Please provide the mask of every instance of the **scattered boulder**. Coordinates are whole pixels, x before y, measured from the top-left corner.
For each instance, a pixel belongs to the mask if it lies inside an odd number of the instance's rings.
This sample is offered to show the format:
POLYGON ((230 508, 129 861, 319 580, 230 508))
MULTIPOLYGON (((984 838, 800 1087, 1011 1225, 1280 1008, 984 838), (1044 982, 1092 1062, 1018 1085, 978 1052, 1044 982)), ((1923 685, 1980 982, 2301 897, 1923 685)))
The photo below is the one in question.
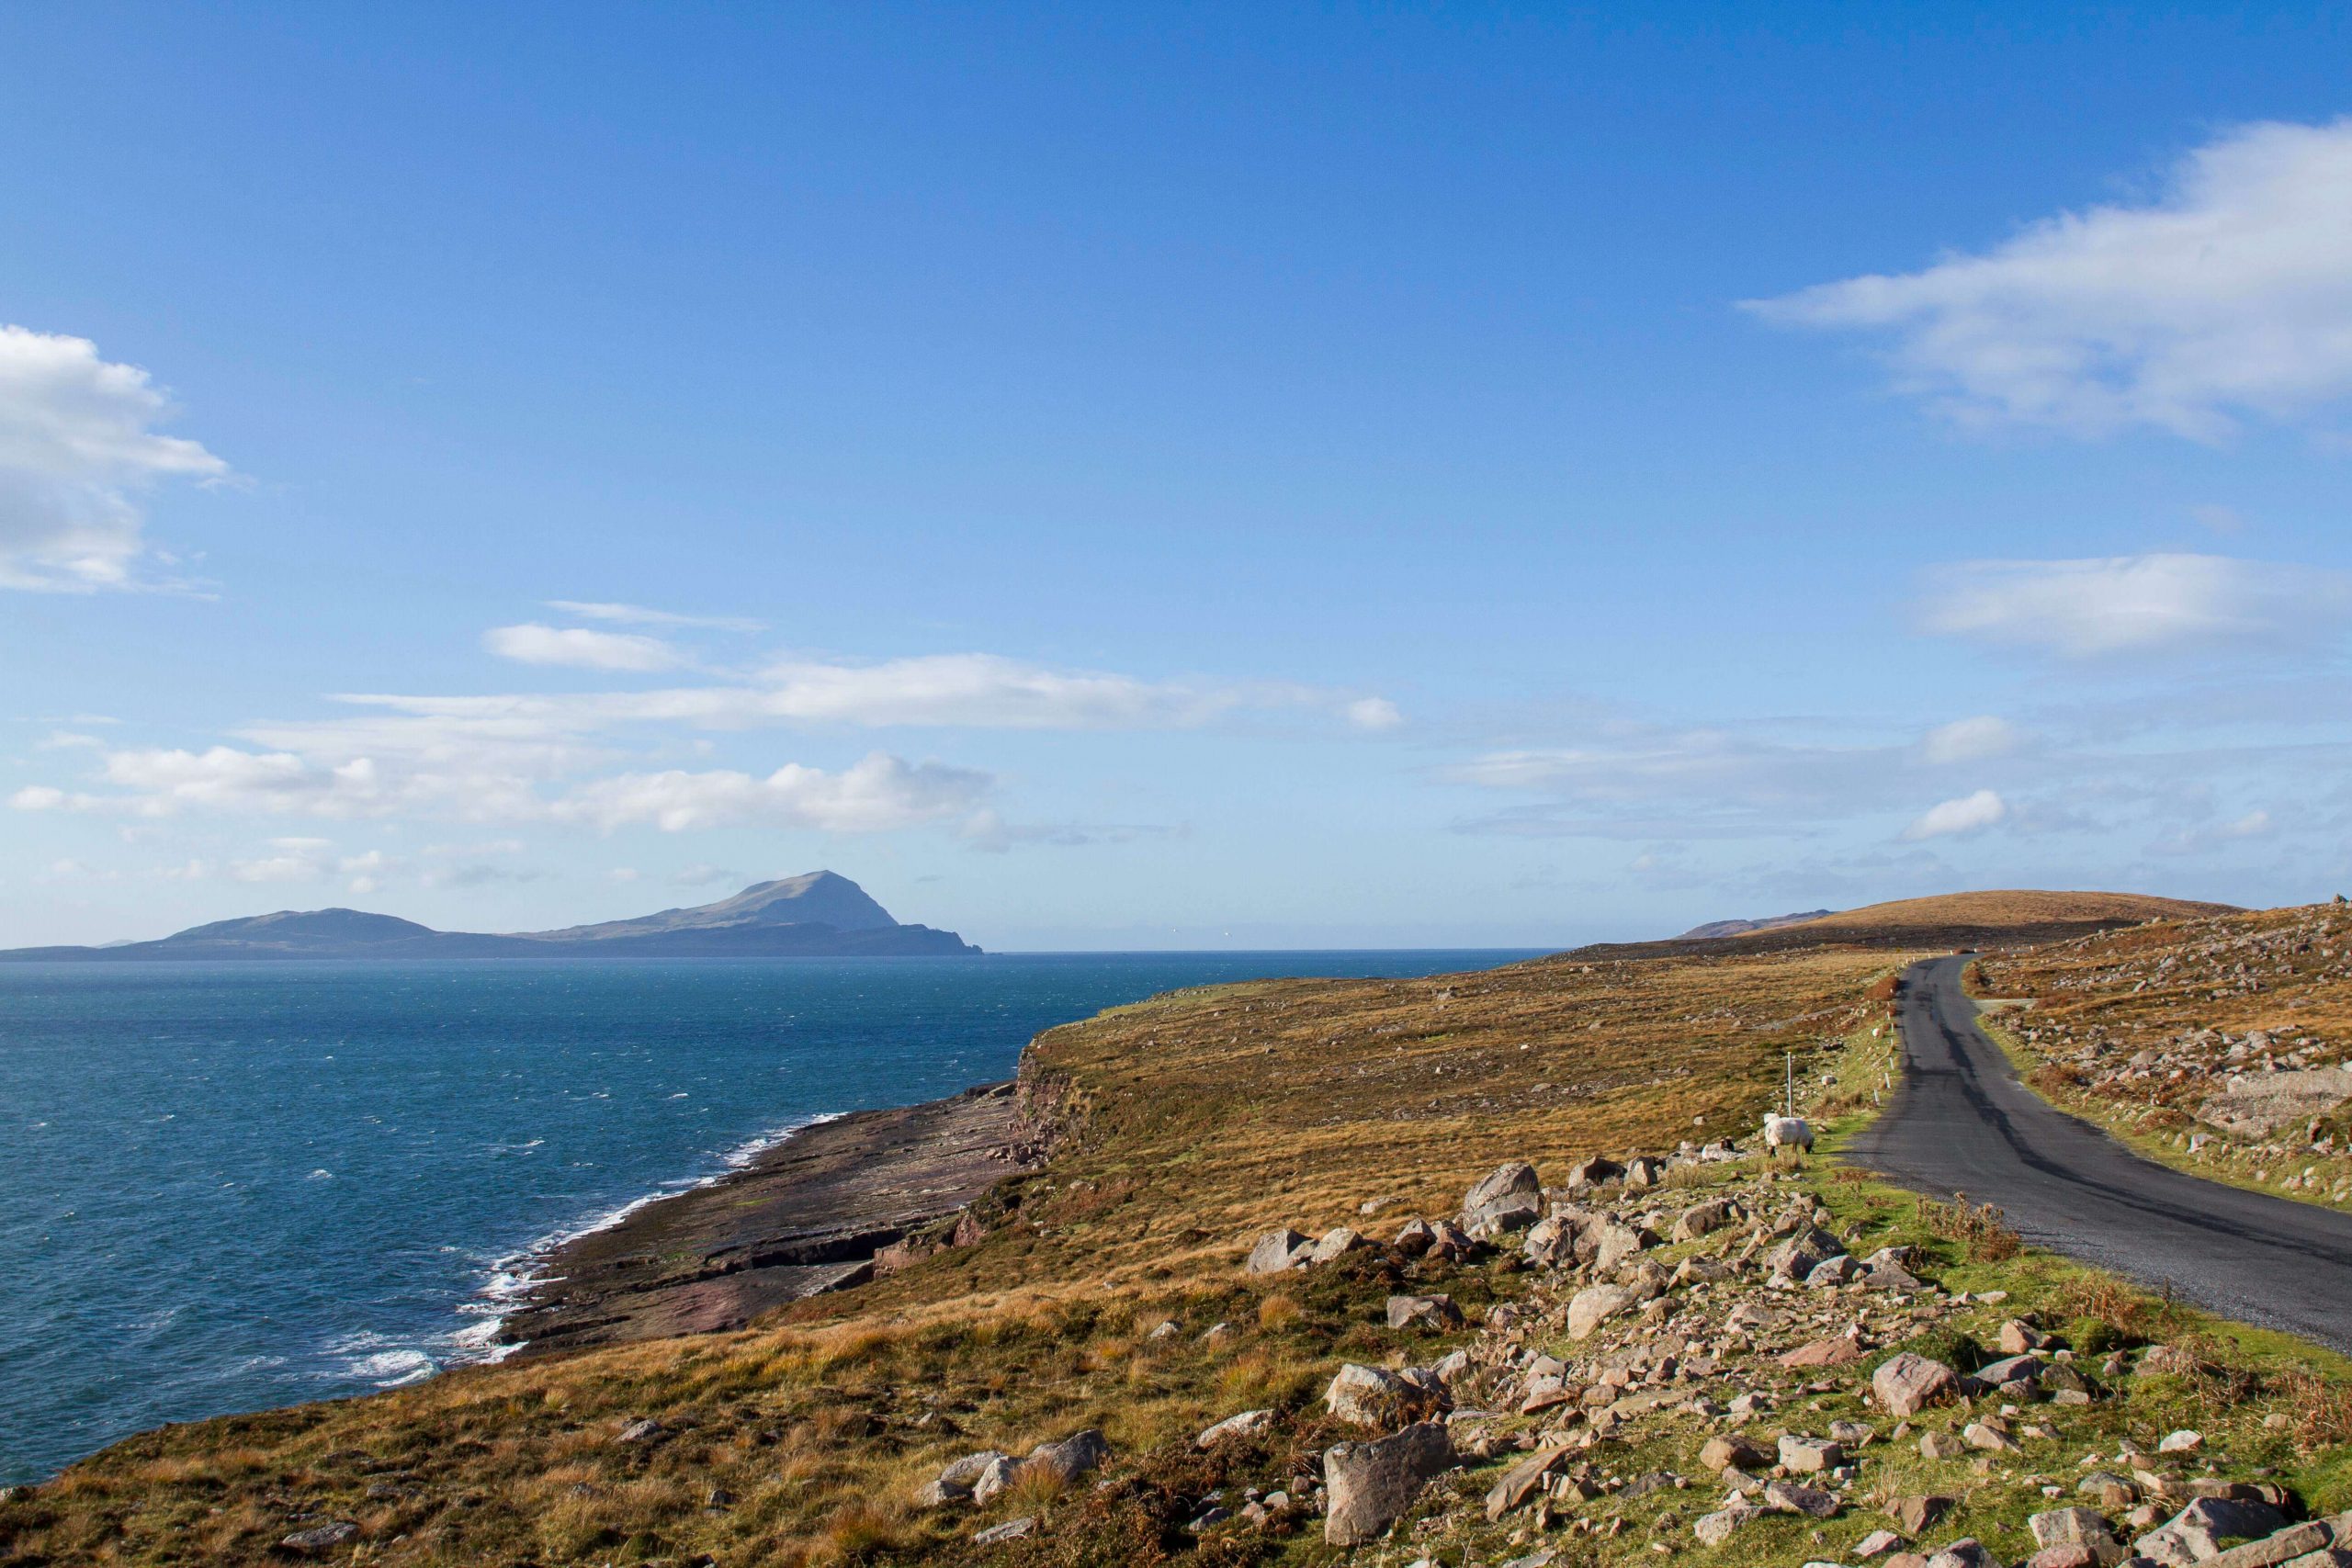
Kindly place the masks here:
POLYGON ((1717 1199, 1697 1204, 1683 1212, 1672 1228, 1670 1238, 1676 1244, 1700 1239, 1728 1225, 1736 1215, 1736 1207, 1728 1199, 1717 1199))
POLYGON ((1772 1511, 1797 1514, 1815 1518, 1826 1518, 1834 1516, 1842 1506, 1835 1495, 1775 1479, 1766 1484, 1763 1495, 1764 1505, 1772 1511))
POLYGON ((1248 1257, 1246 1267, 1250 1274, 1269 1274, 1287 1271, 1302 1260, 1302 1253, 1312 1246, 1308 1237, 1287 1228, 1264 1234, 1255 1244, 1248 1257))
POLYGON ((1057 1472, 1065 1483, 1073 1482, 1102 1465, 1110 1456, 1110 1448, 1104 1435, 1098 1429, 1089 1428, 1057 1442, 1037 1445, 1024 1463, 1057 1472))
POLYGON ((1449 1294, 1392 1295, 1386 1299, 1385 1311, 1388 1326, 1393 1329, 1420 1327, 1440 1330, 1464 1327, 1465 1317, 1449 1294))
POLYGON ((1572 1338, 1580 1340, 1587 1337, 1610 1317, 1639 1303, 1643 1297, 1636 1291, 1622 1285, 1601 1284, 1581 1290, 1570 1300, 1566 1326, 1572 1338))
POLYGON ((1745 1471, 1763 1469, 1776 1462, 1776 1454, 1743 1434, 1732 1433, 1711 1438, 1702 1450, 1701 1461, 1705 1468, 1719 1472, 1727 1469, 1745 1471))
POLYGON ((353 1539, 358 1532, 356 1523, 346 1520, 334 1520, 288 1534, 278 1542, 282 1549, 300 1556, 321 1556, 353 1539))
POLYGON ((1407 1224, 1399 1232, 1393 1245, 1396 1251, 1408 1258, 1418 1258, 1429 1251, 1435 1242, 1436 1234, 1428 1221, 1417 1217, 1407 1224))
POLYGON ((1795 1370, 1833 1368, 1853 1363, 1862 1359, 1863 1351, 1854 1339, 1845 1335, 1838 1335, 1812 1342, 1780 1357, 1781 1366, 1795 1370))
POLYGON ((1336 1418, 1359 1426, 1384 1427, 1396 1420, 1409 1403, 1408 1387, 1400 1377, 1385 1370, 1355 1363, 1344 1363, 1327 1389, 1324 1404, 1336 1418))
POLYGON ((1782 1280, 1802 1280, 1822 1263, 1844 1253, 1845 1249, 1836 1237, 1817 1226, 1808 1225, 1780 1244, 1766 1255, 1766 1267, 1772 1276, 1782 1280))
POLYGON ((1216 1423, 1196 1435, 1195 1447, 1206 1450, 1227 1438, 1259 1436, 1272 1427, 1274 1414, 1271 1409, 1254 1409, 1240 1413, 1216 1423))
POLYGON ((2075 1506, 2033 1514, 2028 1520, 2029 1529, 2040 1549, 2075 1548, 2087 1552, 2093 1561, 2102 1565, 2119 1561, 2127 1554, 2106 1517, 2096 1511, 2075 1506))
POLYGON ((1525 1502, 1573 1450, 1564 1444, 1541 1449, 1508 1470, 1487 1495, 1484 1506, 1487 1518, 1496 1521, 1525 1502))
POLYGON ((1835 1441, 1796 1434, 1784 1434, 1778 1440, 1778 1458, 1781 1464, 1792 1473, 1814 1473, 1837 1467, 1844 1462, 1846 1457, 1842 1446, 1835 1441))
POLYGON ((1742 1526, 1761 1516, 1762 1511, 1742 1498, 1734 1498, 1724 1508, 1702 1517, 1693 1524, 1693 1533, 1702 1544, 1712 1547, 1721 1546, 1742 1526))
POLYGON ((1315 1242, 1307 1252, 1306 1262, 1317 1265, 1329 1263, 1351 1252, 1369 1247, 1370 1243, 1362 1235, 1351 1228, 1342 1226, 1335 1228, 1315 1242))
POLYGON ((1604 1156, 1592 1156, 1571 1167, 1567 1174, 1566 1184, 1571 1190, 1604 1184, 1621 1179, 1624 1174, 1624 1166, 1604 1156))
POLYGON ((972 1538, 974 1544, 991 1545, 1023 1538, 1034 1532, 1036 1523, 1035 1517, 1020 1517, 977 1532, 972 1538))
POLYGON ((1959 1376, 1950 1366, 1905 1350, 1892 1357, 1872 1373, 1871 1391, 1883 1408, 1898 1418, 1910 1417, 1932 1404, 1956 1396, 1959 1391, 1959 1376))
POLYGON ((666 1435, 666 1428, 658 1421, 651 1418, 639 1418, 627 1423, 615 1437, 614 1442, 623 1444, 634 1444, 654 1441, 666 1435))
POLYGON ((1916 1538, 1934 1527, 1957 1506, 1956 1498, 1937 1495, 1902 1496, 1888 1504, 1886 1511, 1904 1535, 1916 1538))
POLYGON ((1507 1162, 1472 1187, 1465 1196, 1461 1217, 1461 1228, 1474 1235, 1499 1234, 1529 1228, 1543 1216, 1542 1189, 1533 1167, 1524 1161, 1507 1162))
POLYGON ((2220 1555, 2224 1538, 2268 1537, 2285 1529, 2287 1521, 2278 1510, 2267 1504, 2201 1497, 2188 1505, 2163 1526, 2133 1541, 2134 1552, 2168 1568, 2183 1568, 2220 1555))
POLYGON ((1372 1441, 1337 1444, 1324 1451, 1323 1468, 1327 1495, 1325 1539, 1331 1545, 1354 1546, 1374 1540, 1410 1506, 1429 1481, 1454 1466, 1457 1458, 1444 1425, 1425 1421, 1409 1427, 1394 1436, 1372 1441))

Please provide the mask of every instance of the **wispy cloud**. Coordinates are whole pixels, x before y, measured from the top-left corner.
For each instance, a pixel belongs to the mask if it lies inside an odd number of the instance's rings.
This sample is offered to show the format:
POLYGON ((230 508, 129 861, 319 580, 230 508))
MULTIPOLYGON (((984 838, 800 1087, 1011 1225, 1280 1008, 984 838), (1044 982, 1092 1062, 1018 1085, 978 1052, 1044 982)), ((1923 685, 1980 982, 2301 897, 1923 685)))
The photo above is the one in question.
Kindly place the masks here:
POLYGON ((2143 425, 2209 442, 2227 435, 2245 414, 2287 418, 2352 393, 2352 118, 2318 125, 2262 122, 2228 130, 2178 162, 2155 200, 2057 214, 1981 254, 1955 254, 1915 273, 1858 276, 1747 305, 1764 319, 1794 325, 1891 333, 1901 386, 1965 424, 2029 423, 2087 436, 2143 425))
POLYGON ((1901 835, 1905 841, 1915 842, 1933 839, 1968 836, 1984 831, 2004 821, 2010 815, 2008 805, 1997 792, 1988 788, 1935 805, 1914 820, 1901 835))
POLYGON ((548 607, 579 618, 617 625, 697 628, 753 634, 764 629, 763 622, 747 617, 681 614, 627 604, 560 600, 545 601, 548 607))
POLYGON ((1984 560, 1951 565, 1930 572, 1921 616, 1926 629, 2006 648, 2047 652, 2071 658, 2267 645, 2305 648, 2342 637, 2352 626, 2352 573, 2196 554, 2152 554, 2136 556, 2053 560, 1984 560))
POLYGON ((168 398, 141 368, 103 360, 90 340, 0 324, 0 588, 78 592, 140 586, 134 568, 144 552, 142 494, 160 481, 175 479, 210 481, 228 477, 228 465, 194 440, 160 434, 154 428, 173 412, 168 398))
POLYGON ((1940 765, 1974 761, 2003 755, 2016 750, 2020 740, 2018 730, 2007 720, 1996 716, 1978 716, 1948 723, 1930 730, 1922 741, 1921 751, 1927 761, 1940 765))
POLYGON ((482 635, 483 648, 499 657, 531 665, 581 668, 606 671, 657 671, 679 668, 690 662, 681 651, 662 639, 639 634, 613 633, 583 628, 560 628, 533 623, 491 628, 482 635))

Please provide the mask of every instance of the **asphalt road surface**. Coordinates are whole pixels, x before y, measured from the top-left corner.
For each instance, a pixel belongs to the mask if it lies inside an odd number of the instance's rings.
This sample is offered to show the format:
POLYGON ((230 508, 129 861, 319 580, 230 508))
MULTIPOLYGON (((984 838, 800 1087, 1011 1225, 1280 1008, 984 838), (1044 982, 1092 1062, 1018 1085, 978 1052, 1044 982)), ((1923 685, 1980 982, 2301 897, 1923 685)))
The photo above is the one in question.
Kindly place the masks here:
POLYGON ((2352 1216, 2211 1182, 2144 1160, 2097 1128, 2057 1111, 2018 1081, 2000 1050, 1977 1028, 1975 1006, 1961 987, 1964 956, 1919 963, 1905 977, 1900 1019, 1905 1073, 1882 1117, 1840 1151, 1844 1157, 1927 1194, 1996 1204, 2028 1241, 2182 1296, 2235 1320, 2289 1331, 2352 1353, 2352 1216))

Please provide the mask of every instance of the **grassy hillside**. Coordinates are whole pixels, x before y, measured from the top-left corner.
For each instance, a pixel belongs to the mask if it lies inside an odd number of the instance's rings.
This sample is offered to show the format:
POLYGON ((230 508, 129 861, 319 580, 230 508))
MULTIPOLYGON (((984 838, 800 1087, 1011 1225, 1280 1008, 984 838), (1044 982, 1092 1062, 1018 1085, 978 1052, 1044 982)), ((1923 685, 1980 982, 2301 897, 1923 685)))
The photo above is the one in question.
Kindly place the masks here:
MULTIPOLYGON (((1476 1337, 1388 1328, 1381 1307, 1392 1291, 1445 1290, 1476 1321, 1489 1302, 1522 1300, 1543 1281, 1510 1254, 1459 1266, 1372 1249, 1304 1275, 1244 1276, 1239 1259, 1258 1231, 1354 1224, 1386 1238, 1412 1214, 1451 1215, 1469 1182, 1507 1157, 1532 1158, 1549 1176, 1586 1155, 1657 1151, 1747 1131, 1780 1093, 1784 1052, 1802 1052, 1808 1084, 1853 1106, 1869 1091, 1854 1053, 1904 952, 1885 931, 1847 925, 1853 946, 1668 945, 1643 958, 1604 949, 1433 980, 1270 982, 1173 994, 1041 1035, 1023 1065, 1026 1111, 1057 1143, 1046 1169, 1001 1185, 976 1210, 986 1234, 860 1290, 803 1303, 752 1330, 461 1371, 379 1396, 170 1428, 127 1441, 0 1506, 0 1563, 283 1562, 289 1534, 345 1521, 356 1528, 330 1555, 371 1563, 989 1562, 1316 1561, 1333 1555, 1311 1531, 1185 1533, 1216 1488, 1291 1484, 1343 1430, 1315 1403, 1340 1361, 1400 1364, 1476 1337), (985 1447, 1016 1452, 1090 1426, 1108 1434, 1117 1485, 1063 1495, 1043 1476, 983 1514, 915 1509, 914 1493, 949 1460, 985 1447), (1210 1422, 1254 1406, 1281 1416, 1264 1438, 1202 1454, 1189 1438, 1210 1422), (973 1544, 975 1529, 1018 1513, 1047 1519, 1043 1535, 1002 1548, 973 1544)), ((1911 906, 1900 931, 1977 926, 1996 914, 1973 904, 1951 916, 1911 906)))

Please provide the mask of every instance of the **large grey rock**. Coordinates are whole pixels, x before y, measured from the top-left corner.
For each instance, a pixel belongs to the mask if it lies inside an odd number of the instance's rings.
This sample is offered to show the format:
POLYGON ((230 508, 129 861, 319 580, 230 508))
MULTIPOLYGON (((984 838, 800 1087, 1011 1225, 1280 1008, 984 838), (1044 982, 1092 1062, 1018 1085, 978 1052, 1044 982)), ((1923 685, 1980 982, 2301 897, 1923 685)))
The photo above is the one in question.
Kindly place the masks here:
POLYGON ((2100 1565, 2119 1562, 2127 1554, 2106 1517, 2093 1510, 2078 1506, 2068 1506, 2033 1514, 2027 1523, 2038 1548, 2078 1548, 2089 1553, 2100 1565))
POLYGON ((1424 1327, 1441 1330, 1463 1327, 1465 1321, 1464 1315, 1450 1295, 1441 1293, 1430 1295, 1391 1295, 1385 1299, 1385 1314, 1389 1328, 1424 1327))
POLYGON ((1342 1226, 1334 1229, 1314 1242, 1308 1251, 1306 1260, 1311 1264, 1320 1265, 1333 1261, 1348 1253, 1369 1247, 1369 1242, 1352 1228, 1342 1226))
POLYGON ((1324 1452, 1323 1464, 1327 1503, 1325 1539, 1331 1545, 1355 1546, 1375 1540, 1411 1506, 1429 1481, 1455 1466, 1453 1446, 1443 1424, 1424 1421, 1384 1439, 1335 1445, 1324 1452))
POLYGON ((1643 1300, 1641 1293, 1629 1287, 1611 1284, 1590 1286, 1577 1292, 1570 1301, 1567 1317, 1567 1327, 1572 1339, 1586 1338, 1609 1318, 1643 1300))
MULTIPOLYGON (((2308 1559, 2341 1558, 2347 1554, 2331 1548, 2331 1543, 2339 1539, 2335 1526, 2343 1522, 2340 1518, 2334 1522, 2314 1519, 2261 1539, 2242 1543, 2208 1561, 2201 1568, 2278 1568, 2281 1564, 2300 1564, 2308 1559)), ((2313 1562, 2312 1568, 2321 1568, 2319 1562, 2313 1562)))
POLYGON ((972 1538, 974 1544, 991 1545, 1023 1538, 1034 1532, 1037 1521, 1034 1516, 1017 1517, 976 1532, 972 1538))
POLYGON ((1488 1492, 1483 1504, 1487 1519, 1496 1521, 1522 1504, 1574 1449, 1563 1444, 1540 1449, 1508 1470, 1488 1492))
POLYGON ((335 1520, 294 1532, 284 1538, 279 1544, 282 1549, 301 1556, 322 1555, 348 1541, 357 1534, 357 1525, 352 1521, 335 1520))
POLYGON ((1819 1265, 1846 1251, 1835 1236, 1816 1226, 1806 1226, 1776 1246, 1765 1257, 1766 1267, 1774 1277, 1792 1280, 1804 1280, 1819 1265))
POLYGON ((1264 1234, 1253 1246, 1247 1261, 1247 1272, 1253 1274, 1268 1274, 1287 1271, 1301 1260, 1304 1251, 1311 1246, 1309 1238, 1295 1231, 1283 1229, 1264 1234))
POLYGON ((1536 1167, 1520 1158, 1490 1170, 1463 1198, 1463 1228, 1476 1235, 1484 1229, 1524 1229, 1543 1217, 1543 1182, 1536 1181, 1536 1167), (1502 1223, 1507 1214, 1511 1223, 1502 1223))
POLYGON ((1038 1445, 1028 1457, 1026 1463, 1054 1472, 1065 1482, 1073 1482, 1101 1466, 1110 1456, 1110 1448, 1104 1435, 1099 1429, 1085 1429, 1058 1441, 1038 1445))
POLYGON ((1743 1498, 1736 1498, 1724 1508, 1702 1517, 1693 1524, 1693 1533, 1703 1545, 1718 1548, 1744 1525, 1761 1516, 1762 1512, 1743 1498))
POLYGON ((1206 1450, 1225 1439, 1257 1436, 1271 1428, 1273 1423, 1273 1412, 1269 1409, 1256 1409, 1243 1412, 1214 1424, 1197 1435, 1194 1446, 1206 1450))
POLYGON ((1999 1558, 1973 1538, 1964 1538, 1941 1549, 1928 1559, 1927 1568, 2004 1568, 1999 1558))
POLYGON ((1778 1461, 1792 1473, 1813 1473, 1835 1468, 1844 1462, 1845 1455, 1842 1446, 1838 1442, 1799 1434, 1783 1434, 1778 1440, 1778 1461))
POLYGON ((1599 1229, 1594 1262, 1596 1271, 1603 1273, 1612 1272, 1657 1241, 1652 1234, 1638 1227, 1620 1223, 1609 1223, 1599 1229))
POLYGON ((2220 1555, 2223 1538, 2268 1537, 2286 1528, 2287 1521, 2278 1510, 2265 1504, 2209 1498, 2193 1501, 2162 1527, 2139 1538, 2132 1545, 2137 1553, 2168 1568, 2184 1568, 2220 1555))
POLYGON ((1677 1243, 1696 1240, 1723 1228, 1732 1222, 1736 1206, 1727 1199, 1715 1199, 1693 1206, 1683 1213, 1673 1226, 1670 1239, 1677 1243))
POLYGON ((1572 1262, 1577 1252, 1578 1227, 1576 1219, 1554 1215, 1538 1221, 1528 1232, 1523 1246, 1523 1252, 1529 1262, 1539 1267, 1555 1268, 1572 1262))
POLYGON ((1895 1355, 1881 1365, 1872 1375, 1871 1389, 1882 1407, 1895 1417, 1909 1417, 1932 1404, 1956 1396, 1959 1391, 1958 1374, 1949 1366, 1905 1350, 1895 1355))
POLYGON ((1403 1379, 1386 1370, 1353 1363, 1344 1363, 1327 1389, 1324 1403, 1336 1418, 1359 1426, 1381 1427, 1393 1424, 1402 1416, 1412 1395, 1403 1379))

